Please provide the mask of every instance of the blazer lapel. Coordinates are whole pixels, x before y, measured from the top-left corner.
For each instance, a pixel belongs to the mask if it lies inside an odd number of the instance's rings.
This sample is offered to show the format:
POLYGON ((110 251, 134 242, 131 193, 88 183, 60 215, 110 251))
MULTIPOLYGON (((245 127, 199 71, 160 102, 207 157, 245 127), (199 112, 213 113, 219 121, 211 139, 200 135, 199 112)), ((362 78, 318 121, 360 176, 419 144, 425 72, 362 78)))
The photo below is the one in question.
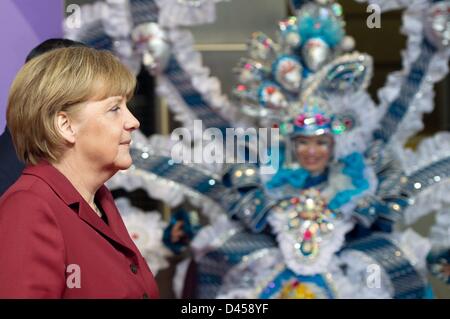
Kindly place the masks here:
MULTIPOLYGON (((135 251, 124 242, 118 236, 102 219, 98 217, 88 204, 84 201, 80 201, 79 206, 79 217, 104 236, 118 244, 127 250, 129 255, 136 255, 135 251)), ((109 220, 111 219, 111 214, 106 213, 109 209, 105 207, 102 207, 106 214, 109 220)))
MULTIPOLYGON (((49 163, 45 160, 36 165, 27 167, 22 174, 36 176, 40 178, 49 185, 61 200, 72 209, 76 206, 78 207, 78 214, 81 219, 87 223, 98 232, 118 245, 130 256, 136 256, 136 253, 132 245, 128 244, 120 238, 120 234, 116 233, 113 228, 109 227, 104 221, 100 219, 65 176, 49 163)), ((96 196, 100 202, 109 220, 113 221, 115 213, 115 206, 111 194, 104 185, 98 191, 96 196), (109 199, 108 194, 112 198, 109 199), (110 205, 106 203, 110 201, 110 205)))
POLYGON ((108 219, 108 225, 111 230, 131 249, 136 250, 134 244, 129 235, 128 231, 123 223, 121 219, 120 214, 116 206, 112 195, 106 186, 102 186, 97 193, 97 197, 98 201, 106 214, 108 219))

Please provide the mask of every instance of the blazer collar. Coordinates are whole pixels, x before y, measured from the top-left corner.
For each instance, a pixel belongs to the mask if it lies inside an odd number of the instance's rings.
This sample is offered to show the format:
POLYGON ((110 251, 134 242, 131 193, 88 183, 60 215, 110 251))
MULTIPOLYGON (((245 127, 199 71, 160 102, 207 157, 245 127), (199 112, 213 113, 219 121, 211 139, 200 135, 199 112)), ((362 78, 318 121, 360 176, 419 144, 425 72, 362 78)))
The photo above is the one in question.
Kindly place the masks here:
POLYGON ((97 231, 129 250, 129 255, 136 255, 135 251, 131 245, 127 244, 127 240, 122 240, 114 230, 117 223, 117 211, 112 197, 106 186, 102 185, 96 194, 96 199, 103 209, 108 218, 109 226, 102 220, 98 217, 89 205, 66 177, 47 161, 43 161, 35 165, 26 167, 23 173, 25 175, 32 175, 38 177, 50 186, 50 187, 64 203, 76 211, 81 219, 87 223, 97 231))
POLYGON ((30 165, 25 168, 23 172, 24 175, 31 175, 35 176, 39 178, 49 185, 56 194, 69 206, 74 204, 79 203, 84 200, 80 194, 66 177, 47 161, 42 161, 36 165, 30 165))

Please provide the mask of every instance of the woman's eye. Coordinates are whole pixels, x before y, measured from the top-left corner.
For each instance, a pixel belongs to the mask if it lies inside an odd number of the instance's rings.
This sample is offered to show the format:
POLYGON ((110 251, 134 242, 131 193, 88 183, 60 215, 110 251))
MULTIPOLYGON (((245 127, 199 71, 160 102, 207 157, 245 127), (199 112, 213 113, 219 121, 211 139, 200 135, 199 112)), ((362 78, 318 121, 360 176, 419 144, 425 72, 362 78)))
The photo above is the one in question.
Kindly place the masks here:
POLYGON ((120 110, 120 106, 116 105, 118 106, 114 106, 114 107, 110 109, 111 111, 115 112, 119 110, 120 110))

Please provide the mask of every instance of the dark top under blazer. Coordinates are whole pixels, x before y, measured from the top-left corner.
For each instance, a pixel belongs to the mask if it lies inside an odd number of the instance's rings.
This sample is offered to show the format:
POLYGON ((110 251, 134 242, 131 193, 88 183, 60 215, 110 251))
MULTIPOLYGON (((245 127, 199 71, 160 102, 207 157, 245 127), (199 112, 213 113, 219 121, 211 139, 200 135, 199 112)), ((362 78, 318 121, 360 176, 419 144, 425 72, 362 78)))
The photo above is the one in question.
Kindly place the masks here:
POLYGON ((0 196, 19 178, 25 166, 18 158, 15 151, 10 133, 7 127, 1 136, 0 134, 0 196))

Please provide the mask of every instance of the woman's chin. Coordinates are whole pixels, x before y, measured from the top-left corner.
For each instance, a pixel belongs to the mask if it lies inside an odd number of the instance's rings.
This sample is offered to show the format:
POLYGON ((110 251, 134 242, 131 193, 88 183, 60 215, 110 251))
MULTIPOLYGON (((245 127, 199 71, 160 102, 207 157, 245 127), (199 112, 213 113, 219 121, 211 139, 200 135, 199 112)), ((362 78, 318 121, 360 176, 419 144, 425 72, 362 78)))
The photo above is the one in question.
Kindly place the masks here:
POLYGON ((124 156, 124 157, 119 159, 115 161, 115 165, 114 165, 117 170, 125 170, 129 168, 132 164, 132 160, 131 156, 127 155, 129 156, 124 156))

